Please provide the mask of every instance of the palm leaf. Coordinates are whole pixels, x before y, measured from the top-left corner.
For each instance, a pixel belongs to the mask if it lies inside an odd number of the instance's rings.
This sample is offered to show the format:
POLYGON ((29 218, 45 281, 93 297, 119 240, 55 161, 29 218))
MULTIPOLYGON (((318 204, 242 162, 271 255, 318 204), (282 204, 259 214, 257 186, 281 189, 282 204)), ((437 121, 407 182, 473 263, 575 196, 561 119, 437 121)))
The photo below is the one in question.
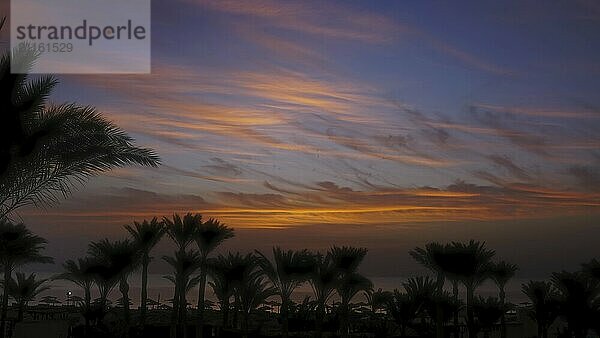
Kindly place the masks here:
MULTIPOLYGON (((51 105, 46 100, 58 81, 50 76, 44 76, 28 82, 26 74, 10 74, 10 58, 6 54, 0 62, 0 135, 0 218, 8 217, 18 208, 28 205, 44 207, 55 205, 61 198, 69 197, 73 190, 91 177, 98 175, 113 168, 136 164, 146 166, 157 166, 161 160, 152 150, 135 146, 132 138, 124 131, 100 115, 94 108, 70 103, 51 105)), ((17 59, 32 63, 35 56, 27 54, 17 59)))

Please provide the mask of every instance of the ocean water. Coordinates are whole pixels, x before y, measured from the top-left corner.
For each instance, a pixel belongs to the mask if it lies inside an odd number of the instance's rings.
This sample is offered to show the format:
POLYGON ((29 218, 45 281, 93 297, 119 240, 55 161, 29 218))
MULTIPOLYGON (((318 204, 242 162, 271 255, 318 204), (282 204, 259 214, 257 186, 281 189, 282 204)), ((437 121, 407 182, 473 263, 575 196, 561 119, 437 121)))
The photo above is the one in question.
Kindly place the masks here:
MULTIPOLYGON (((150 274, 148 281, 148 296, 152 299, 164 304, 173 297, 173 286, 171 282, 165 279, 160 274, 150 274)), ((83 297, 83 291, 71 282, 62 280, 52 280, 50 283, 51 289, 41 294, 38 298, 48 295, 56 296, 61 302, 67 302, 67 294, 69 291, 76 296, 83 297)), ((512 279, 506 287, 506 296, 508 301, 517 304, 528 301, 521 291, 521 285, 527 282, 527 279, 512 279)), ((379 289, 391 291, 395 289, 403 289, 402 284, 408 278, 398 277, 370 277, 375 289, 379 289)), ((130 288, 129 296, 135 308, 139 306, 140 296, 140 289, 141 279, 139 274, 134 274, 129 278, 130 288)), ((498 295, 497 287, 491 281, 487 281, 476 290, 476 294, 485 297, 498 295)), ((311 287, 307 282, 297 289, 293 295, 294 301, 301 301, 307 296, 312 296, 313 292, 311 287)), ((195 305, 197 302, 197 287, 189 292, 187 298, 188 302, 195 305)), ((114 301, 121 297, 120 293, 117 286, 112 292, 109 298, 114 301)), ((206 293, 206 298, 212 301, 216 301, 211 288, 207 286, 206 293)), ((51 278, 54 274, 44 273, 39 273, 38 278, 51 278)), ((364 300, 364 296, 358 295, 354 301, 359 302, 364 300)), ((464 300, 465 294, 464 288, 459 288, 461 296, 464 300)), ((96 290, 93 290, 93 297, 97 296, 96 290)), ((451 286, 447 285, 449 291, 451 291, 451 286)))

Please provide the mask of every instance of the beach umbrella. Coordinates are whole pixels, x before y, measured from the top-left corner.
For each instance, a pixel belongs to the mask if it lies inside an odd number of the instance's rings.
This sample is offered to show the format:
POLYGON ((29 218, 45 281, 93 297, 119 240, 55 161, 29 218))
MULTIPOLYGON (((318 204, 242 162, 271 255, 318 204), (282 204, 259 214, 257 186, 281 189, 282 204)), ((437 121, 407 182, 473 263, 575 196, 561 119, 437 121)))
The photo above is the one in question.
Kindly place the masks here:
MULTIPOLYGON (((117 299, 116 303, 118 307, 123 307, 124 303, 124 301, 122 297, 118 299, 117 299)), ((131 300, 129 298, 128 303, 131 306, 133 304, 131 300)))
MULTIPOLYGON (((172 304, 174 300, 173 298, 169 299, 168 298, 167 302, 172 304)), ((186 301, 186 307, 187 307, 193 304, 191 303, 186 301)))
POLYGON ((45 296, 38 302, 41 303, 49 305, 53 305, 63 303, 56 298, 58 297, 52 296, 45 296))
POLYGON ((157 306, 161 304, 157 301, 149 298, 147 300, 147 305, 150 306, 156 307, 157 306))
POLYGON ((214 308, 215 304, 215 302, 209 300, 205 300, 204 302, 205 308, 206 310, 210 310, 214 308))
POLYGON ((166 304, 160 304, 158 307, 159 309, 168 310, 172 309, 172 306, 170 306, 166 304))

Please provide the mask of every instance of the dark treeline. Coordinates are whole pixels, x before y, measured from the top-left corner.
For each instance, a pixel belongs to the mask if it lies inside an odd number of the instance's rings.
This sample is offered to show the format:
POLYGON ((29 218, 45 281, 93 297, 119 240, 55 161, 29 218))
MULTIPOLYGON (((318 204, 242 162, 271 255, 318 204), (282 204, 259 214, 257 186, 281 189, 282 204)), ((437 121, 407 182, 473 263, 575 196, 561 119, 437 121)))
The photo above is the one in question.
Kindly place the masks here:
MULTIPOLYGON (((306 250, 285 250, 276 246, 269 255, 260 252, 215 254, 215 249, 234 235, 234 230, 214 219, 203 220, 199 214, 174 215, 160 220, 156 218, 125 226, 127 238, 112 241, 107 239, 90 242, 86 256, 67 261, 63 264, 64 272, 52 278, 70 281, 81 288, 82 298, 74 295, 65 306, 75 315, 70 333, 72 337, 144 337, 261 336, 416 337, 507 337, 507 324, 517 308, 505 298, 505 286, 518 269, 516 265, 496 259, 494 251, 477 241, 428 244, 410 251, 411 256, 430 271, 432 275, 409 278, 393 291, 375 290, 371 281, 359 272, 360 265, 367 253, 367 249, 348 246, 333 246, 326 252, 313 252, 306 250), (154 246, 165 237, 175 244, 175 251, 170 255, 160 257, 171 267, 171 273, 164 277, 173 283, 173 298, 161 306, 148 297, 148 273, 154 246), (130 308, 130 274, 141 270, 141 306, 134 310, 130 308), (486 280, 494 281, 499 296, 485 298, 477 295, 477 288, 486 280), (310 285, 314 293, 299 303, 292 300, 292 293, 303 284, 310 285), (207 285, 215 295, 218 304, 206 300, 204 293, 207 285), (188 304, 188 295, 197 290, 198 304, 188 304), (108 297, 117 292, 121 297, 113 304, 108 297), (92 300, 93 288, 98 297, 92 300)), ((594 259, 577 271, 553 273, 549 281, 530 281, 521 287, 530 302, 521 308, 537 325, 539 337, 585 337, 599 330, 600 306, 600 262, 594 259), (548 332, 552 324, 560 322, 554 332, 548 332)), ((50 287, 49 281, 15 271, 30 263, 50 263, 53 259, 42 254, 46 241, 32 233, 22 224, 15 224, 5 220, 0 223, 0 260, 4 273, 1 326, 10 325, 5 332, 12 332, 12 326, 24 320, 30 302, 50 287), (16 317, 8 318, 9 308, 15 309, 16 317)))

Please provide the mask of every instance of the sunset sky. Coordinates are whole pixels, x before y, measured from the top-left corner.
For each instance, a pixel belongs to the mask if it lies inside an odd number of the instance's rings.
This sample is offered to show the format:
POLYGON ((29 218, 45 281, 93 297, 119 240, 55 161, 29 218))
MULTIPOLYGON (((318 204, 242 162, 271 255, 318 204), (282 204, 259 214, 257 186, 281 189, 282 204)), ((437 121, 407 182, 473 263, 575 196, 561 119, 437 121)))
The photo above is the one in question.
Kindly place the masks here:
POLYGON ((502 257, 521 265, 521 276, 542 276, 599 255, 600 219, 600 4, 594 1, 436 2, 406 1, 163 1, 152 1, 152 75, 105 75, 59 76, 61 83, 51 100, 57 102, 72 101, 92 105, 137 139, 137 144, 154 148, 164 161, 159 169, 126 168, 92 180, 58 207, 45 210, 29 209, 19 212, 24 222, 50 242, 48 252, 59 261, 82 254, 89 240, 125 236, 122 225, 135 220, 191 211, 218 218, 236 229, 238 236, 225 248, 235 250, 266 249, 275 244, 293 248, 323 249, 335 243, 365 246, 371 251, 364 271, 372 275, 403 275, 417 269, 406 251, 432 240, 447 241, 473 238, 486 241, 502 257))

